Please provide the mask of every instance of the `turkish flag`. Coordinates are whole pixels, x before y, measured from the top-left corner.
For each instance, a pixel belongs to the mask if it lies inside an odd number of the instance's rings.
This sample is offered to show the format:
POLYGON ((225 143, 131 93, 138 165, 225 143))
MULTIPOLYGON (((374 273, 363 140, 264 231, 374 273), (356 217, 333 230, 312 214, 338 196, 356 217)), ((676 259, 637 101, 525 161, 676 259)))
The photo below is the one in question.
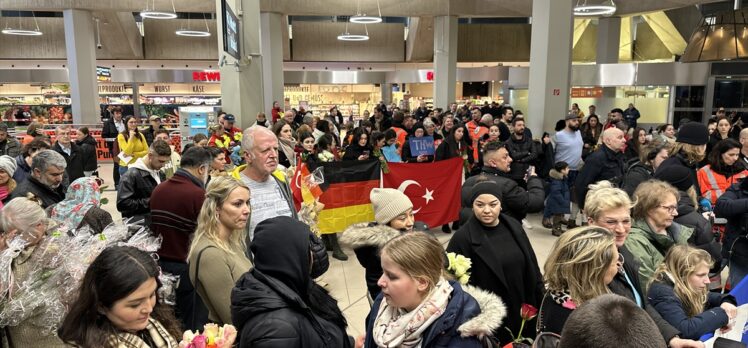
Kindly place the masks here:
POLYGON ((463 174, 463 158, 454 158, 447 160, 429 163, 388 163, 389 173, 383 175, 383 187, 397 189, 406 194, 413 204, 413 210, 416 220, 424 222, 431 228, 458 220, 460 208, 460 196, 463 174))

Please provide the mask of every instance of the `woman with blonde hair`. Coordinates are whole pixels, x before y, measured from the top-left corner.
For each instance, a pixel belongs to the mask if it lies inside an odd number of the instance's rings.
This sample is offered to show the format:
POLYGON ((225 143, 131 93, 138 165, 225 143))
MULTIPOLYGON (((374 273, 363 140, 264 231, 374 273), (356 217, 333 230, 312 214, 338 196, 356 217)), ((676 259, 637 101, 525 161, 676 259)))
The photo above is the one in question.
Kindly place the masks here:
POLYGON ((666 252, 673 246, 677 244, 686 244, 694 232, 693 228, 675 223, 674 219, 678 214, 677 208, 680 195, 677 189, 664 181, 656 180, 651 180, 640 184, 634 194, 635 204, 632 211, 633 221, 630 234, 625 243, 627 248, 639 262, 639 276, 641 284, 648 284, 655 270, 663 260, 666 252))
POLYGON ((602 181, 591 185, 587 195, 584 209, 590 226, 604 227, 614 233, 615 243, 623 261, 623 265, 608 286, 612 293, 625 297, 635 303, 646 311, 656 324, 666 343, 671 347, 693 347, 697 342, 678 337, 679 331, 662 318, 655 308, 648 303, 646 293, 642 291, 642 287, 639 281, 639 263, 633 255, 627 248, 625 244, 632 227, 631 210, 633 204, 628 194, 621 189, 614 187, 609 181, 602 181))
POLYGON ((382 293, 377 298, 366 321, 365 347, 482 347, 482 341, 500 326, 506 314, 506 308, 501 300, 494 294, 469 286, 462 286, 458 282, 444 278, 444 267, 445 255, 441 244, 433 237, 422 232, 415 232, 396 237, 385 244, 381 251, 381 264, 384 271, 377 284, 381 287, 382 293))
POLYGON ((206 197, 198 217, 198 223, 188 255, 190 278, 195 288, 208 309, 210 322, 222 324, 231 324, 231 289, 239 278, 253 266, 246 255, 245 230, 250 215, 250 190, 244 183, 229 176, 221 176, 213 179, 209 184, 206 191, 206 197))
POLYGON ((706 251, 684 245, 678 245, 669 250, 664 261, 656 270, 648 294, 650 302, 665 319, 679 330, 683 338, 698 339, 703 335, 724 327, 730 327, 730 320, 734 319, 737 313, 736 300, 733 296, 710 292, 708 288, 710 281, 708 274, 713 261, 706 251))
POLYGON ((605 228, 591 226, 572 229, 561 235, 554 245, 544 267, 547 292, 541 305, 538 323, 539 331, 560 334, 568 317, 576 307, 596 297, 610 292, 608 287, 624 262, 616 247, 614 235, 605 228))

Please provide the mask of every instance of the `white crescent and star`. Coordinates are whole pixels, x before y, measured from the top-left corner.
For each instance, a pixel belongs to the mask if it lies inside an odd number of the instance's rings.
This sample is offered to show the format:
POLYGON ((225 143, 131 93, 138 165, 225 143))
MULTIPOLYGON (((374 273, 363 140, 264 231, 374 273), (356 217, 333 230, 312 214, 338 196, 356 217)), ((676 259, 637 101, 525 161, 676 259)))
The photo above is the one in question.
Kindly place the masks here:
MULTIPOLYGON (((415 185, 419 187, 421 187, 421 186, 417 181, 411 180, 405 180, 399 185, 398 190, 399 191, 405 193, 405 190, 411 185, 415 185)), ((430 190, 427 188, 425 188, 425 193, 422 197, 426 200, 426 204, 435 199, 433 197, 434 190, 430 190)), ((421 207, 418 208, 413 210, 413 214, 416 214, 423 208, 421 207)))

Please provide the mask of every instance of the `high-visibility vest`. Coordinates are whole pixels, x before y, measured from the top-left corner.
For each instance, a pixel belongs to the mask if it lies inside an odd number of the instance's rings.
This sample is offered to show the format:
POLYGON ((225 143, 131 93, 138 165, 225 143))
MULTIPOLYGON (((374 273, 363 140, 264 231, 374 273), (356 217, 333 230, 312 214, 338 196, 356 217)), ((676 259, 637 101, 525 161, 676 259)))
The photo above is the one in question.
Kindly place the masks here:
POLYGON ((469 121, 466 125, 469 135, 472 140, 473 148, 473 159, 477 164, 479 157, 480 140, 484 137, 483 136, 489 132, 488 128, 481 125, 474 121, 469 121))
POLYGON ((724 193, 724 191, 739 180, 748 176, 748 170, 744 170, 729 177, 727 177, 711 170, 711 165, 706 165, 697 171, 697 177, 701 191, 702 196, 710 200, 710 202, 714 205, 719 197, 724 193))

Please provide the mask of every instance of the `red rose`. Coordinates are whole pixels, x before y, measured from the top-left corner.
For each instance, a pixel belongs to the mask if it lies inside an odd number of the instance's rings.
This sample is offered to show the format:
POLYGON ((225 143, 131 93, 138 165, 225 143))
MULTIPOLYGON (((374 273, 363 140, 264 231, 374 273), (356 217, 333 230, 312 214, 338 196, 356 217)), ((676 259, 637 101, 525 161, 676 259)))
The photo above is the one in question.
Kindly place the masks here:
POLYGON ((531 320, 537 315, 538 311, 535 307, 529 304, 522 304, 520 314, 523 320, 531 320))

